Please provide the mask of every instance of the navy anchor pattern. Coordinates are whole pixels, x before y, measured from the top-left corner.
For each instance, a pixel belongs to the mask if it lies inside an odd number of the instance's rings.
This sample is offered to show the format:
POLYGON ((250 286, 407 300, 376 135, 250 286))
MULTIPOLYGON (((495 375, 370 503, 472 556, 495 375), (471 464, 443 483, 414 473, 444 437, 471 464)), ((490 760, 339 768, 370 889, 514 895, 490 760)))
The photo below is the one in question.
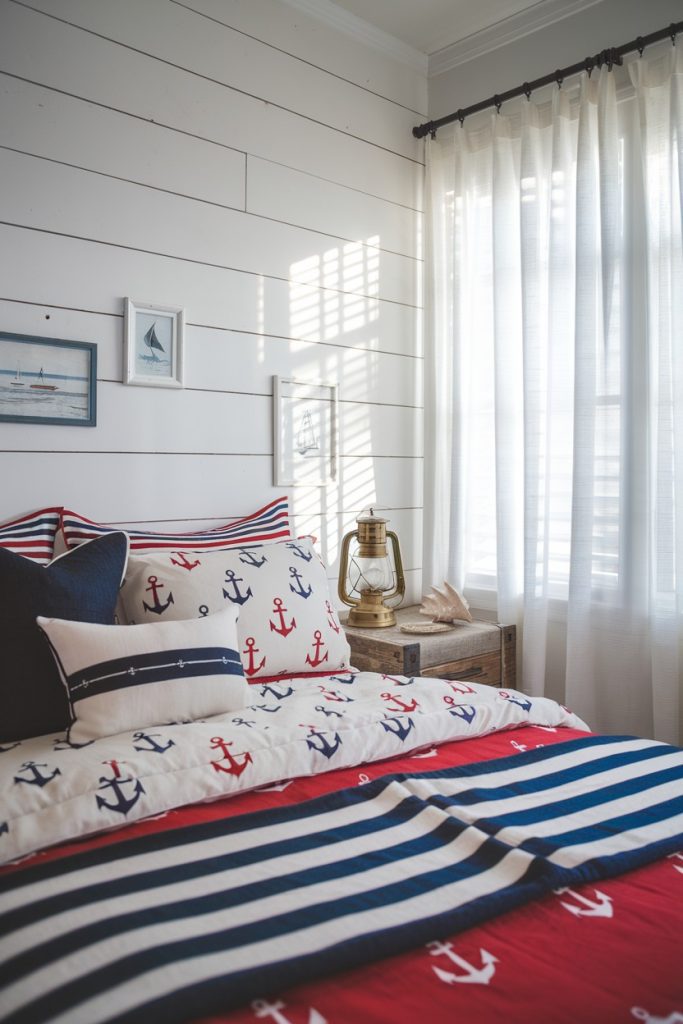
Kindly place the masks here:
MULTIPOLYGON (((534 724, 551 730, 559 724, 574 724, 565 710, 512 691, 500 691, 480 684, 360 673, 332 673, 306 678, 253 680, 254 704, 210 721, 158 725, 91 741, 81 751, 58 735, 24 741, 2 754, 9 784, 0 821, 0 861, 27 854, 25 830, 13 827, 15 821, 31 819, 47 809, 55 822, 73 820, 83 834, 153 815, 175 806, 243 788, 257 789, 283 781, 283 771, 293 777, 305 777, 327 766, 352 766, 368 760, 368 751, 381 760, 399 751, 421 751, 447 737, 458 738, 519 724, 528 717, 522 705, 532 706, 534 724), (53 814, 63 803, 68 804, 69 814, 53 814)), ((257 664, 264 658, 254 637, 250 646, 244 646, 257 664)), ((44 843, 45 826, 36 823, 36 833, 44 843)))
POLYGON ((243 666, 248 679, 302 673, 333 671, 346 672, 349 666, 349 649, 338 614, 331 601, 326 571, 308 537, 283 543, 198 553, 175 551, 137 558, 121 594, 127 622, 188 619, 207 616, 230 604, 239 608, 238 635, 243 666))

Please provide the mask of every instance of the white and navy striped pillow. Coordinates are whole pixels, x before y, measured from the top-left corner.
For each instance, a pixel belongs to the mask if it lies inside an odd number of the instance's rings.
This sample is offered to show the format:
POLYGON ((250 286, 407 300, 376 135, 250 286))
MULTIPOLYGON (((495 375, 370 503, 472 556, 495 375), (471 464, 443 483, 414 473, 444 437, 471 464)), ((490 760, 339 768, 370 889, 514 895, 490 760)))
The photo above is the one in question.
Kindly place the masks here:
POLYGON ((84 742, 135 729, 206 718, 245 707, 250 699, 238 649, 236 629, 237 609, 225 608, 216 614, 198 619, 127 626, 95 625, 39 616, 37 622, 47 638, 69 698, 72 720, 68 735, 71 742, 84 742))
POLYGON ((28 558, 42 565, 47 565, 53 557, 55 537, 59 526, 62 510, 60 506, 42 509, 0 526, 0 547, 28 558))
MULTIPOLYGON (((157 552, 223 550, 232 547, 260 544, 291 537, 288 502, 287 496, 276 499, 249 516, 217 528, 193 533, 165 533, 126 529, 130 539, 130 551, 139 554, 152 554, 157 552)), ((61 523, 62 534, 67 547, 72 548, 83 542, 113 531, 118 531, 121 527, 95 523, 65 508, 62 512, 61 523)))

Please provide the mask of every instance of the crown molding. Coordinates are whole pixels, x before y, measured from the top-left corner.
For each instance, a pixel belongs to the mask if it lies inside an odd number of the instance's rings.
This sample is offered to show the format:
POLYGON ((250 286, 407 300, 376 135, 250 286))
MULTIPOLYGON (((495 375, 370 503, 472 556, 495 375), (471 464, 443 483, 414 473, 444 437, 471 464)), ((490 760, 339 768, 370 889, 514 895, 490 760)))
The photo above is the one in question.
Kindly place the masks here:
POLYGON ((331 0, 283 0, 290 6, 300 10, 318 19, 336 30, 340 31, 406 65, 414 71, 426 76, 428 71, 428 56, 395 37, 340 7, 331 0))
POLYGON ((489 27, 466 37, 430 55, 428 77, 433 77, 521 38, 549 25, 574 15, 585 9, 594 6, 603 0, 539 0, 536 4, 489 27))

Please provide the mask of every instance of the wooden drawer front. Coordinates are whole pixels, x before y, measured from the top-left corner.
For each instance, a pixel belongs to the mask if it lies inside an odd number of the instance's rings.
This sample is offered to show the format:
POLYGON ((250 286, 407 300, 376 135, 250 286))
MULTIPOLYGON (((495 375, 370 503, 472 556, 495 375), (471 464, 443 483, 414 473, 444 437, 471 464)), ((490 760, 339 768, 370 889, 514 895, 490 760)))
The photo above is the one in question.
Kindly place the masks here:
POLYGON ((353 635, 348 637, 351 649, 351 665, 361 671, 365 671, 410 676, 418 674, 420 666, 420 649, 419 644, 398 645, 379 641, 371 637, 366 638, 353 635))
POLYGON ((501 670, 501 660, 500 651, 450 662, 444 664, 422 669, 421 675, 452 680, 464 680, 496 686, 502 685, 501 670))

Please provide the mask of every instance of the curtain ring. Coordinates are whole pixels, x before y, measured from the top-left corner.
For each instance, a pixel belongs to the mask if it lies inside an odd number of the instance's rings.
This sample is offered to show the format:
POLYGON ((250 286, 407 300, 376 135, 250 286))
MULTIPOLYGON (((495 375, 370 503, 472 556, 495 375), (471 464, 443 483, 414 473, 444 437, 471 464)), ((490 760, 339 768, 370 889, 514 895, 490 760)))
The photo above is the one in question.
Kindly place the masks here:
POLYGON ((643 37, 639 36, 636 40, 637 49, 640 57, 642 58, 643 53, 645 48, 645 43, 643 37))
POLYGON ((429 129, 429 134, 432 141, 436 139, 437 130, 434 126, 429 129))
POLYGON ((594 58, 589 56, 585 58, 584 65, 585 70, 587 73, 589 78, 591 77, 595 64, 594 58))
POLYGON ((527 101, 530 101, 532 91, 530 86, 528 82, 523 82, 523 91, 526 97, 527 101))
POLYGON ((561 70, 557 69, 555 73, 555 79, 559 88, 561 89, 563 82, 563 78, 561 70))
POLYGON ((502 102, 497 94, 493 97, 494 106, 495 104, 497 114, 500 114, 500 110, 502 105, 502 102))
POLYGON ((669 27, 671 42, 674 47, 676 43, 677 32, 676 23, 672 23, 669 27))
POLYGON ((462 109, 463 108, 460 108, 456 113, 456 117, 462 128, 464 125, 465 116, 462 109))

